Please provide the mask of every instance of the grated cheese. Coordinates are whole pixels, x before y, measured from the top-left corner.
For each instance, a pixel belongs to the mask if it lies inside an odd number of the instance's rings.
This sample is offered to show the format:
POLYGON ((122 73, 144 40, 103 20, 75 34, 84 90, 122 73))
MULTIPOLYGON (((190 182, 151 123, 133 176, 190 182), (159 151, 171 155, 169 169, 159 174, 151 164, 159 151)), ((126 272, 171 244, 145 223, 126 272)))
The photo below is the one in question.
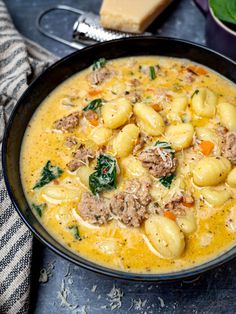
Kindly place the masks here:
POLYGON ((121 307, 122 303, 122 299, 124 294, 123 293, 120 288, 116 288, 116 287, 114 284, 110 292, 107 294, 110 308, 112 311, 121 307))
POLYGON ((161 308, 165 307, 165 305, 164 300, 160 297, 158 297, 158 299, 160 302, 160 304, 161 308))

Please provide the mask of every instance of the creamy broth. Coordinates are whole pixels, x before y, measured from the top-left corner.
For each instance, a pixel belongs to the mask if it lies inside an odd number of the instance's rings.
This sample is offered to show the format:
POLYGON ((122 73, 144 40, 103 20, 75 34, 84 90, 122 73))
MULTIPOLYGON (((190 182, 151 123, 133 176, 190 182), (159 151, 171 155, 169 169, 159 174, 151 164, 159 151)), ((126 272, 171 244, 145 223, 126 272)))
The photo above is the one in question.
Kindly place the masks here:
MULTIPOLYGON (((91 67, 73 76, 55 89, 43 102, 33 116, 25 133, 21 154, 21 176, 26 197, 35 214, 43 225, 57 240, 77 254, 99 264, 119 270, 143 273, 160 273, 189 268, 209 260, 219 255, 234 245, 236 238, 236 177, 233 157, 225 152, 225 140, 230 132, 236 131, 236 96, 235 85, 212 71, 200 65, 184 60, 154 56, 126 58, 97 63, 95 69, 91 67), (116 164, 116 188, 103 190, 97 193, 97 199, 105 199, 108 203, 118 193, 133 193, 125 190, 127 182, 140 182, 148 180, 149 199, 147 213, 136 222, 112 213, 103 224, 99 215, 97 223, 81 214, 81 200, 84 193, 92 193, 89 184, 89 176, 94 173, 99 154, 109 156, 116 164), (152 148, 163 163, 170 156, 172 163, 177 163, 176 167, 163 175, 154 175, 140 157, 143 151, 152 148), (96 153, 95 157, 68 167, 75 158, 77 150, 82 147, 96 153), (48 161, 52 164, 55 178, 41 186, 36 186, 48 161), (79 123, 66 131, 58 120, 78 111, 79 123), (95 99, 100 100, 92 103, 96 110, 82 110, 95 99), (126 125, 132 125, 127 133, 124 137, 120 132, 126 125), (123 107, 127 118, 116 117, 117 111, 121 112, 123 107), (165 147, 155 143, 165 143, 165 147), (133 147, 137 147, 137 152, 133 152, 133 147), (113 107, 115 118, 111 112, 113 107), (140 136, 144 138, 141 144, 140 136)), ((162 166, 159 170, 152 164, 154 171, 164 171, 162 166)))

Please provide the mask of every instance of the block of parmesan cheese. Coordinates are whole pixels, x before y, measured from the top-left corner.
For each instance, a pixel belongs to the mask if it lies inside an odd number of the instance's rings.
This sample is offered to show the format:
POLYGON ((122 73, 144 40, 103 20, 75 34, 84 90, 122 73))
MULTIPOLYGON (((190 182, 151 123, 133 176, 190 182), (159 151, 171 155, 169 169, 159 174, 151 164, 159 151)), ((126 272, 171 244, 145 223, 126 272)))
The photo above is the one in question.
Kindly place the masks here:
POLYGON ((153 21, 173 0, 103 0, 103 2, 100 11, 100 17, 102 26, 105 28, 127 32, 136 33, 142 33, 153 21))

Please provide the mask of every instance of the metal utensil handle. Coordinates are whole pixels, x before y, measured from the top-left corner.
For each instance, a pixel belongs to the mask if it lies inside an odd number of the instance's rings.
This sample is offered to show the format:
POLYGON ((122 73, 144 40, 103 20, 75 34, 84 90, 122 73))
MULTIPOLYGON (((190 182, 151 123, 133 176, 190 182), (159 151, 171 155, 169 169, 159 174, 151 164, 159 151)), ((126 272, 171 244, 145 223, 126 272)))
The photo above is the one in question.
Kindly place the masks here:
POLYGON ((80 15, 84 14, 84 11, 77 9, 71 7, 66 5, 57 5, 47 9, 40 13, 36 20, 36 26, 39 31, 45 36, 64 44, 76 49, 81 49, 85 47, 87 45, 73 41, 69 41, 65 39, 53 34, 54 33, 49 32, 45 29, 42 26, 41 22, 43 17, 49 13, 49 12, 57 10, 63 10, 75 13, 75 14, 80 15))

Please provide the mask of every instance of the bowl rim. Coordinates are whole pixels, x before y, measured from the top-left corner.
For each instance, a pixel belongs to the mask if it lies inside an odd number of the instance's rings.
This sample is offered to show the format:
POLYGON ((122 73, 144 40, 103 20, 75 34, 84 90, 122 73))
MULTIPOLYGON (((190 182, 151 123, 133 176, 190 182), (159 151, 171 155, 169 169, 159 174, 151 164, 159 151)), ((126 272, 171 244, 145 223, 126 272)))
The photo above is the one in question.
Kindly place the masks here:
MULTIPOLYGON (((223 252, 218 256, 206 262, 194 266, 190 268, 182 269, 175 271, 160 273, 138 273, 119 270, 107 267, 75 254, 76 259, 63 252, 57 247, 52 244, 32 225, 17 204, 15 196, 10 186, 7 173, 7 151, 8 135, 11 129, 14 118, 19 108, 22 104, 22 100, 29 94, 30 94, 32 89, 42 77, 46 76, 49 71, 63 63, 64 63, 82 50, 84 51, 93 49, 93 47, 102 46, 118 42, 137 40, 147 40, 147 39, 159 41, 169 41, 181 44, 181 43, 186 44, 191 47, 215 54, 229 62, 235 67, 236 62, 220 53, 199 44, 186 40, 170 37, 148 36, 135 36, 133 37, 113 40, 96 44, 74 52, 68 55, 54 63, 34 79, 18 100, 11 114, 4 132, 2 144, 2 162, 3 176, 8 194, 15 209, 20 217, 36 238, 40 240, 45 246, 50 248, 55 253, 76 265, 97 273, 120 279, 142 281, 162 281, 175 280, 193 277, 217 267, 235 258, 236 254, 235 245, 223 252), (233 249, 235 252, 230 253, 233 249)), ((71 253, 72 251, 58 241, 48 232, 52 239, 54 239, 60 247, 71 253)), ((36 218, 41 226, 43 226, 37 218, 36 218)), ((30 209, 28 202, 27 203, 30 209)))

